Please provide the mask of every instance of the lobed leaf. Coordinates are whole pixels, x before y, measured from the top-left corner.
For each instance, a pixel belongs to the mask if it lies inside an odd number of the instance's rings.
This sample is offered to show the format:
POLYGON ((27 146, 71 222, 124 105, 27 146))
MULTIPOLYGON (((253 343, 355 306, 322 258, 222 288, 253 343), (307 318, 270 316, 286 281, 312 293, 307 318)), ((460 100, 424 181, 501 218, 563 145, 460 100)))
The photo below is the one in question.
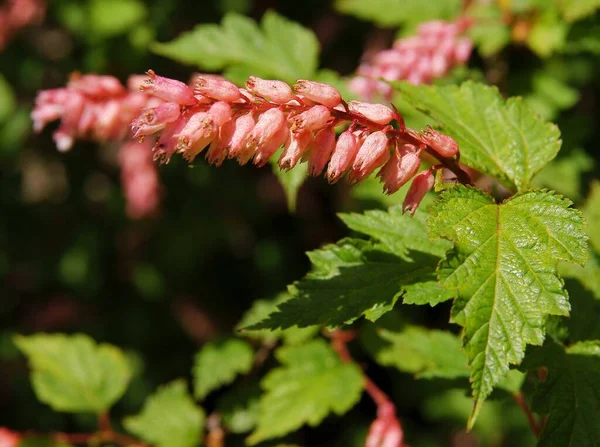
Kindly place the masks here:
POLYGON ((315 427, 331 412, 341 416, 358 402, 363 386, 363 376, 358 366, 352 363, 343 363, 335 352, 322 340, 315 340, 303 345, 281 347, 274 353, 283 366, 274 369, 264 378, 261 384, 266 393, 260 397, 258 424, 256 429, 247 440, 249 444, 253 445, 267 439, 279 437, 296 430, 306 423, 315 427))
POLYGON ((250 18, 234 13, 229 13, 224 16, 221 25, 203 24, 196 26, 192 31, 184 33, 171 42, 153 44, 152 51, 182 63, 194 65, 204 70, 215 71, 227 69, 233 70, 235 80, 245 80, 249 74, 280 79, 292 83, 301 78, 310 79, 315 73, 318 65, 319 45, 317 38, 312 31, 271 11, 267 11, 263 17, 260 26, 250 18))
POLYGON ((199 444, 203 431, 205 419, 204 411, 195 405, 187 390, 187 386, 185 380, 177 380, 159 388, 154 394, 147 398, 141 411, 138 415, 125 418, 123 424, 126 429, 140 438, 159 447, 193 447, 199 444))
POLYGON ((432 236, 445 238, 454 243, 454 247, 440 264, 439 273, 442 285, 456 294, 451 320, 464 327, 463 339, 471 371, 471 380, 475 405, 469 425, 472 426, 483 403, 494 387, 506 374, 510 364, 517 364, 522 360, 526 344, 541 345, 544 339, 544 319, 550 315, 568 315, 569 305, 563 283, 557 273, 557 262, 564 261, 584 264, 587 259, 587 240, 583 230, 584 224, 581 214, 572 208, 569 200, 548 191, 529 191, 515 196, 501 204, 495 204, 491 197, 476 189, 462 186, 442 193, 440 202, 434 205, 429 223, 432 236))
POLYGON ((194 384, 194 394, 197 399, 202 399, 212 391, 224 385, 232 383, 238 374, 247 374, 252 367, 254 358, 254 352, 252 348, 249 344, 242 340, 232 338, 216 343, 209 343, 202 347, 195 358, 193 370, 194 384))
POLYGON ((495 177, 510 188, 521 192, 528 188, 534 176, 549 162, 555 157, 561 145, 560 133, 557 127, 540 119, 521 98, 511 98, 506 101, 502 98, 497 88, 468 81, 459 86, 452 85, 438 86, 414 86, 407 83, 399 84, 402 93, 410 104, 438 121, 444 132, 453 137, 460 146, 461 162, 491 176, 495 177))
POLYGON ((28 359, 32 368, 31 379, 37 398, 57 411, 76 413, 92 412, 97 413, 104 412, 123 396, 131 378, 131 369, 123 352, 116 347, 108 344, 96 344, 89 336, 82 334, 71 335, 57 334, 38 334, 30 336, 15 336, 15 343, 28 359))

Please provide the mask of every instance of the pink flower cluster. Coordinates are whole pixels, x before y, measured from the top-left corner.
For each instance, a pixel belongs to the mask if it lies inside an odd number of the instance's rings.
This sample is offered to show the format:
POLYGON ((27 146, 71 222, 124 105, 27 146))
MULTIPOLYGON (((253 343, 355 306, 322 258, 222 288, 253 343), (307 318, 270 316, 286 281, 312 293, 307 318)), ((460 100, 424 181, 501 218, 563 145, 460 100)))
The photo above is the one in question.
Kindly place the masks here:
POLYGON ((90 74, 83 75, 73 74, 66 87, 42 91, 37 95, 34 108, 31 114, 35 132, 41 131, 49 122, 60 119, 61 123, 58 129, 54 132, 53 137, 59 151, 68 151, 76 139, 90 139, 98 141, 121 140, 128 136, 130 121, 140 114, 143 108, 156 106, 163 101, 139 92, 139 86, 147 78, 143 76, 131 76, 128 81, 129 89, 125 87, 115 77, 90 74))
POLYGON ((121 170, 121 182, 126 200, 126 211, 128 216, 133 219, 137 219, 153 215, 158 211, 160 203, 160 191, 161 187, 159 177, 152 156, 151 146, 147 142, 129 141, 122 145, 118 157, 121 170))
POLYGON ((15 33, 21 29, 29 25, 39 21, 45 16, 46 8, 46 0, 7 0, 0 8, 0 50, 2 50, 15 33))
POLYGON ((352 183, 360 182, 380 167, 378 174, 384 184, 384 189, 389 195, 414 178, 404 204, 404 210, 414 212, 424 196, 433 186, 433 171, 449 164, 457 168, 454 157, 458 152, 458 145, 449 137, 430 128, 421 132, 407 128, 398 112, 384 105, 352 101, 348 103, 343 101, 338 91, 331 85, 299 79, 293 87, 281 81, 250 77, 243 89, 222 78, 212 75, 197 75, 191 87, 182 82, 159 76, 149 70, 149 78, 140 89, 165 101, 156 107, 145 111, 131 123, 135 138, 156 135, 154 147, 155 158, 167 163, 174 153, 181 153, 186 160, 191 161, 205 149, 208 161, 219 166, 226 158, 235 159, 242 165, 251 161, 258 166, 264 166, 282 145, 283 151, 278 161, 282 169, 292 169, 299 161, 308 161, 310 175, 316 176, 324 172, 330 182, 336 182, 347 172, 352 183), (442 164, 419 173, 422 151, 435 156, 442 164), (343 125, 346 129, 337 137, 334 129, 343 125))
POLYGON ((158 98, 139 91, 141 85, 147 80, 147 76, 130 76, 127 89, 115 77, 90 74, 86 75, 74 74, 66 87, 43 91, 38 94, 31 116, 35 131, 40 132, 49 122, 60 119, 61 123, 53 135, 58 151, 68 151, 77 139, 91 139, 97 141, 128 141, 123 144, 119 156, 122 173, 121 177, 125 196, 127 200, 127 213, 133 219, 155 214, 158 208, 160 196, 160 184, 156 167, 152 161, 151 147, 146 144, 141 144, 131 139, 130 122, 147 108, 159 107, 164 102, 158 98))
POLYGON ((405 80, 415 85, 431 83, 435 79, 445 76, 455 66, 466 63, 469 59, 473 48, 473 43, 469 38, 461 36, 473 22, 469 19, 464 18, 452 23, 437 20, 423 23, 418 26, 416 35, 399 39, 395 41, 392 48, 377 53, 370 62, 361 64, 357 71, 357 76, 350 80, 349 88, 365 100, 371 100, 376 94, 390 100, 393 89, 386 81, 392 81, 405 80))

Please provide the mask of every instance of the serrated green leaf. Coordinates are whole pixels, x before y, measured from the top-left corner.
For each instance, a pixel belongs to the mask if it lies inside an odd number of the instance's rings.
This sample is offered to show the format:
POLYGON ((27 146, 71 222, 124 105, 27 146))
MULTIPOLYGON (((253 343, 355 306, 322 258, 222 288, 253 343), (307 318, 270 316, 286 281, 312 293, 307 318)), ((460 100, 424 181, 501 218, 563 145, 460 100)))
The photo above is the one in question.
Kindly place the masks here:
POLYGON ((600 181, 596 180, 591 183, 589 194, 583 209, 584 215, 588 224, 588 232, 592 246, 596 252, 600 254, 600 181))
POLYGON ((425 253, 413 252, 408 255, 414 260, 409 261, 362 240, 344 239, 337 244, 326 246, 309 254, 315 270, 288 288, 293 298, 279 305, 277 312, 270 314, 268 318, 249 328, 254 329, 265 329, 288 328, 293 326, 304 327, 318 324, 336 328, 349 323, 364 315, 369 321, 374 321, 392 308, 405 287, 412 284, 435 280, 435 265, 439 258, 425 253))
POLYGON ((215 343, 207 343, 198 353, 195 358, 193 370, 194 382, 194 394, 197 399, 202 399, 212 391, 225 385, 232 383, 238 374, 245 374, 249 372, 252 366, 254 358, 254 352, 252 348, 249 344, 242 340, 232 338, 215 343))
POLYGON ((142 439, 159 447, 194 447, 200 443, 205 421, 205 414, 201 407, 196 406, 187 389, 187 383, 183 380, 177 380, 159 388, 154 394, 147 398, 139 415, 127 417, 122 421, 126 430, 142 439))
POLYGON ((233 433, 239 434, 249 432, 255 427, 258 420, 260 391, 258 383, 254 383, 250 386, 238 387, 233 388, 218 400, 217 408, 225 427, 233 433))
POLYGON ((466 355, 462 348, 460 338, 450 332, 435 330, 429 330, 425 328, 416 326, 411 326, 398 333, 385 330, 380 332, 381 337, 392 344, 378 351, 376 359, 379 363, 386 366, 394 366, 402 371, 415 374, 417 378, 429 379, 438 378, 452 379, 469 376, 469 372, 466 355))
POLYGON ((460 144, 461 162, 478 170, 497 178, 510 188, 519 191, 527 189, 535 175, 550 161, 556 156, 561 144, 559 129, 554 125, 543 121, 536 116, 522 99, 517 97, 504 101, 496 88, 468 81, 459 86, 414 86, 407 83, 399 84, 405 99, 415 107, 437 120, 445 132, 454 138, 460 144))
POLYGON ((583 446, 595 446, 600 444, 600 383, 597 378, 600 367, 600 341, 577 343, 567 348, 554 343, 548 343, 542 348, 532 349, 528 354, 525 366, 530 369, 544 367, 548 370, 546 380, 538 383, 533 396, 532 409, 538 413, 549 415, 538 442, 538 446, 583 446))
POLYGON ((333 412, 338 415, 344 414, 358 402, 363 386, 363 377, 359 367, 352 363, 343 363, 332 349, 322 340, 315 340, 300 346, 288 346, 278 349, 275 354, 283 366, 273 369, 263 380, 261 385, 266 392, 261 398, 258 425, 247 441, 252 445, 267 439, 279 437, 296 430, 306 423, 315 427, 329 414, 333 412))
POLYGON ((469 424, 471 427, 484 401, 501 378, 505 376, 511 363, 517 364, 522 360, 526 344, 542 344, 544 337, 544 318, 549 315, 568 315, 569 305, 563 284, 556 271, 558 261, 586 263, 588 253, 583 218, 579 212, 570 207, 571 201, 547 191, 531 191, 519 194, 499 205, 488 195, 473 188, 463 186, 442 193, 440 201, 432 209, 429 223, 432 236, 445 238, 456 244, 439 266, 440 283, 457 294, 452 313, 452 321, 464 327, 463 338, 469 361, 475 407, 469 424))
POLYGON ((99 413, 106 410, 122 397, 131 378, 131 370, 123 352, 116 347, 108 344, 96 344, 89 336, 82 334, 71 335, 57 334, 38 334, 30 336, 15 336, 15 344, 27 357, 32 368, 31 379, 37 398, 57 411, 80 413, 90 412, 99 413))
POLYGON ((243 336, 255 339, 260 339, 266 344, 271 344, 282 338, 285 344, 297 344, 305 342, 319 332, 320 326, 311 326, 304 328, 293 327, 283 330, 279 329, 273 330, 266 329, 258 330, 252 330, 244 329, 260 322, 266 318, 273 312, 277 310, 277 306, 291 298, 290 293, 284 292, 279 294, 274 300, 256 300, 248 311, 244 315, 236 327, 236 330, 240 330, 243 336))
POLYGON ((203 24, 167 43, 155 43, 152 47, 152 51, 182 63, 194 65, 202 69, 214 71, 228 69, 235 70, 235 78, 244 80, 249 74, 280 79, 292 83, 301 78, 309 79, 315 74, 318 63, 319 45, 317 38, 312 31, 269 10, 263 17, 260 27, 250 18, 234 13, 226 14, 220 26, 213 24, 203 24))
POLYGON ((573 22, 594 14, 597 9, 600 8, 600 0, 558 0, 559 7, 564 18, 569 22, 573 22))
POLYGON ((412 0, 372 0, 367 2, 363 0, 336 0, 335 6, 341 12, 374 22, 379 25, 391 27, 408 23, 420 23, 428 20, 437 19, 451 19, 457 16, 460 11, 461 4, 460 0, 430 0, 426 1, 412 0))

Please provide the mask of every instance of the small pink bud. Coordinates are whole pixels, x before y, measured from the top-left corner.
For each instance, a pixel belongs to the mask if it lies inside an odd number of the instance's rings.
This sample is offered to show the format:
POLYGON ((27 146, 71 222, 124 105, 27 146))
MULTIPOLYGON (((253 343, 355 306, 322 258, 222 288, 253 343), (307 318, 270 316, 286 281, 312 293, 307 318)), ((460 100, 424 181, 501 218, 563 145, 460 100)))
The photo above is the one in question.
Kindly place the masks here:
POLYGON ((289 119, 291 126, 291 130, 295 132, 306 130, 315 132, 326 126, 331 116, 328 108, 321 105, 316 105, 301 113, 289 119))
POLYGON ((348 105, 351 112, 361 115, 371 121, 378 124, 387 124, 394 119, 394 112, 386 106, 381 104, 374 104, 355 101, 350 101, 348 105))
POLYGON ((169 163, 171 156, 176 152, 178 141, 178 135, 186 125, 189 119, 181 115, 175 122, 168 125, 162 132, 153 149, 154 153, 153 157, 155 161, 158 161, 162 164, 169 163))
POLYGON ((312 139, 312 133, 308 130, 301 130, 297 132, 291 131, 283 152, 279 160, 280 169, 289 170, 293 168, 307 149, 312 139))
MULTIPOLYGON (((279 108, 271 108, 260 115, 254 128, 248 137, 245 148, 239 158, 240 164, 244 164, 252 158, 255 154, 262 153, 259 163, 266 162, 264 158, 267 153, 271 152, 273 141, 280 141, 279 145, 282 145, 287 137, 287 133, 286 119, 284 114, 279 108), (281 129, 285 128, 285 135, 281 138, 281 129)), ((275 152, 279 146, 277 146, 273 152, 275 152)))
POLYGON ((350 129, 348 129, 339 136, 335 146, 327 172, 327 177, 330 183, 334 183, 338 181, 347 170, 349 169, 353 162, 360 147, 361 140, 358 134, 350 129))
POLYGON ((309 157, 308 161, 309 165, 309 175, 316 176, 320 175, 331 157, 336 145, 335 132, 334 128, 330 126, 319 131, 315 136, 309 148, 309 157))
POLYGON ((180 107, 178 104, 170 102, 166 102, 155 108, 145 110, 140 116, 131 123, 131 128, 134 138, 138 138, 142 136, 153 134, 163 129, 166 125, 168 123, 176 121, 180 115, 180 107))
POLYGON ((194 96, 193 90, 184 83, 180 81, 167 78, 156 75, 153 70, 148 70, 147 74, 149 78, 140 88, 141 91, 150 93, 166 101, 173 102, 183 105, 191 105, 196 104, 197 100, 194 96))
POLYGON ((283 104, 293 99, 293 92, 289 85, 281 81, 275 80, 265 80, 251 75, 246 83, 246 88, 253 94, 278 104, 283 104))
POLYGON ((207 112, 197 112, 190 117, 187 123, 177 135, 178 141, 176 148, 177 152, 182 152, 185 159, 191 162, 212 140, 215 137, 217 129, 214 125, 213 121, 207 112))
POLYGON ((253 162, 257 167, 263 167, 281 146, 285 145, 290 133, 287 127, 284 125, 280 127, 276 133, 272 138, 268 140, 262 145, 257 148, 255 156, 253 162))
POLYGON ((72 147, 75 140, 74 136, 74 132, 70 129, 60 126, 53 134, 53 138, 55 142, 57 148, 59 152, 65 152, 69 151, 72 147))
POLYGON ((239 89, 236 85, 225 79, 217 77, 211 77, 199 76, 195 78, 194 87, 195 92, 208 97, 219 100, 229 102, 233 102, 241 98, 242 96, 239 89))
POLYGON ((429 128, 421 133, 421 140, 437 153, 443 157, 452 157, 459 151, 458 144, 451 137, 440 133, 429 126, 427 127, 429 128))
POLYGON ((389 140, 386 134, 381 131, 377 131, 370 134, 365 140, 361 146, 357 154, 352 167, 352 171, 350 177, 350 182, 360 182, 377 168, 382 165, 388 160, 389 156, 388 146, 389 140))
POLYGON ((214 164, 218 167, 222 164, 227 155, 228 145, 232 137, 235 130, 235 120, 229 120, 220 127, 217 136, 210 145, 206 155, 209 164, 214 164))
POLYGON ((226 102, 222 101, 218 101, 213 104, 209 109, 207 113, 213 121, 214 127, 218 128, 226 122, 230 120, 232 116, 231 106, 226 102))
POLYGON ((467 62, 470 58, 473 47, 473 42, 468 38, 461 38, 457 40, 454 51, 455 51, 454 56, 456 61, 463 64, 467 62))
POLYGON ((393 152, 392 156, 388 161, 381 169, 378 174, 384 183, 384 191, 389 195, 397 191, 413 177, 418 171, 421 162, 416 146, 405 144, 393 152))
POLYGON ((431 168, 420 173, 416 176, 414 178, 404 201, 402 209, 404 214, 408 210, 412 217, 426 194, 433 188, 435 181, 432 168, 431 168))
POLYGON ((248 138, 256 123, 251 114, 245 114, 236 119, 235 124, 235 128, 230 140, 228 143, 228 158, 233 158, 238 157, 245 147, 248 138))
POLYGON ((323 105, 327 107, 334 107, 341 103, 341 96, 338 90, 334 87, 328 84, 306 80, 298 80, 293 88, 297 93, 302 95, 312 101, 323 105))

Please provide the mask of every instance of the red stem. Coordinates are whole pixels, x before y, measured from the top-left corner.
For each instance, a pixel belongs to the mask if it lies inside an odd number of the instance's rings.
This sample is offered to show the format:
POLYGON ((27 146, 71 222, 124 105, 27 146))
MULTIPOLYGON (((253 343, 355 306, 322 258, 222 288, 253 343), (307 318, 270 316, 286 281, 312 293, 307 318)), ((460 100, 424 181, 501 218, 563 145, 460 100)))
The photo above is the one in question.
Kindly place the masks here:
POLYGON ((513 398, 526 415, 529 425, 536 437, 536 439, 540 437, 541 430, 540 426, 534 417, 523 396, 520 392, 512 395, 513 398))

